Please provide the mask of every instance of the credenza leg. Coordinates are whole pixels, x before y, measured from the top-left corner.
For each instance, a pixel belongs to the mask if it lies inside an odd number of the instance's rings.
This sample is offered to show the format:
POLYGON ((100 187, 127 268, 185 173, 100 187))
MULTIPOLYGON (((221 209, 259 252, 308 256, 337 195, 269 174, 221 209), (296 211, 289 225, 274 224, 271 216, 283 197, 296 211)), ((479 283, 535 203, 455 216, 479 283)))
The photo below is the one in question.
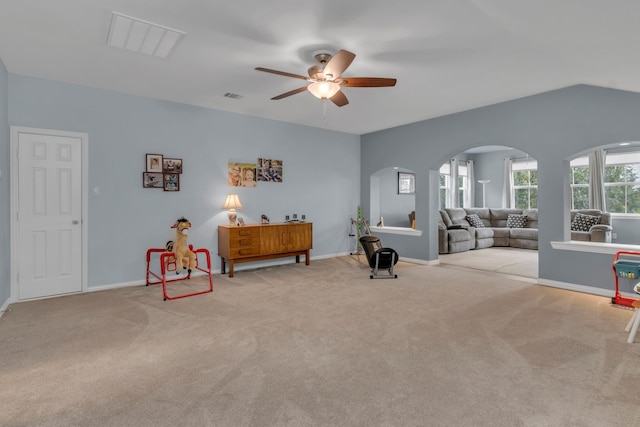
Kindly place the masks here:
POLYGON ((307 250, 305 256, 305 263, 307 266, 310 265, 310 259, 309 254, 310 256, 310 251, 307 250))
POLYGON ((221 274, 225 274, 225 260, 222 256, 221 259, 221 274))
POLYGON ((229 260, 229 278, 234 277, 234 262, 233 260, 229 260))

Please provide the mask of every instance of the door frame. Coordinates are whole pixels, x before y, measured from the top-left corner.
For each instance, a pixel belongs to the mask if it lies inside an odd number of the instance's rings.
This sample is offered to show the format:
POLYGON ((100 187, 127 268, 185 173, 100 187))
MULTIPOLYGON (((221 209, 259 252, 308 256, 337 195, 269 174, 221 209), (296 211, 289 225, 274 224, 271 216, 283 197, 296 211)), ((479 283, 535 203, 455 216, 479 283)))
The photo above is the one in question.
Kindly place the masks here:
MULTIPOLYGON (((88 292, 88 246, 87 242, 88 232, 88 133, 35 128, 19 126, 10 126, 10 172, 11 185, 10 194, 10 237, 11 241, 10 266, 11 294, 8 301, 16 302, 19 294, 18 270, 19 262, 18 239, 18 196, 19 182, 18 160, 19 134, 23 133, 74 138, 81 139, 81 234, 81 271, 82 292, 88 292)), ((55 296, 41 297, 50 298, 55 296)))

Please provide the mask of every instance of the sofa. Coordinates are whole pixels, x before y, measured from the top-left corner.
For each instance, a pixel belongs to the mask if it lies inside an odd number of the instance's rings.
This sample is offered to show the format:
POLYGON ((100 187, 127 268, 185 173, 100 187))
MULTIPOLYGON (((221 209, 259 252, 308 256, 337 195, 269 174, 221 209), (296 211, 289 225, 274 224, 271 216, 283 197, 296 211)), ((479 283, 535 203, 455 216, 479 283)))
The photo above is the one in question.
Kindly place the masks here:
MULTIPOLYGON (((439 251, 440 255, 490 247, 512 247, 538 250, 538 209, 482 208, 448 208, 440 211, 440 217, 438 221, 439 251)), ((593 210, 576 210, 571 212, 572 230, 570 239, 575 240, 611 243, 611 214, 593 210), (579 226, 584 227, 580 231, 579 226)))

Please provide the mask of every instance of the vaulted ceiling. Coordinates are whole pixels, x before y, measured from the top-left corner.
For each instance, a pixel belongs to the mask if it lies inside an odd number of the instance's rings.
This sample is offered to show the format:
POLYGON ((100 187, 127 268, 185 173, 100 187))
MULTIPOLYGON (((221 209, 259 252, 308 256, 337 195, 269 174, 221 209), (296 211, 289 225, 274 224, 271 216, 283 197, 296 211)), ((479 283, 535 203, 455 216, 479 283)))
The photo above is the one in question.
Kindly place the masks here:
POLYGON ((581 83, 640 92, 640 30, 640 2, 632 0, 397 0, 322 0, 242 0, 230 1, 208 0, 23 0, 0 2, 0 56, 9 72, 306 125, 357 134, 361 134, 581 83), (397 77, 397 86, 388 88, 344 88, 350 103, 342 108, 322 102, 307 91, 275 102, 269 98, 305 85, 305 81, 254 71, 259 66, 305 76, 316 51, 341 49, 351 51, 358 55, 343 76, 397 77), (113 11, 186 33, 166 59, 106 46, 113 11), (240 97, 224 97, 228 92, 240 97))

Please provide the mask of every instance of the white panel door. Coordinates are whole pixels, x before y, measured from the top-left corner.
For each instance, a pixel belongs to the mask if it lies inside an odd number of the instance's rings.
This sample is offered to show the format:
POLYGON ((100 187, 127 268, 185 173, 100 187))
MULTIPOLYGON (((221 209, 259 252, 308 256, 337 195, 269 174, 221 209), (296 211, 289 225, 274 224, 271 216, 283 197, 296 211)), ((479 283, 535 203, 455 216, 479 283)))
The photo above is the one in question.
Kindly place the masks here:
POLYGON ((18 210, 18 299, 22 300, 82 291, 82 138, 25 133, 20 133, 18 137, 18 210))

